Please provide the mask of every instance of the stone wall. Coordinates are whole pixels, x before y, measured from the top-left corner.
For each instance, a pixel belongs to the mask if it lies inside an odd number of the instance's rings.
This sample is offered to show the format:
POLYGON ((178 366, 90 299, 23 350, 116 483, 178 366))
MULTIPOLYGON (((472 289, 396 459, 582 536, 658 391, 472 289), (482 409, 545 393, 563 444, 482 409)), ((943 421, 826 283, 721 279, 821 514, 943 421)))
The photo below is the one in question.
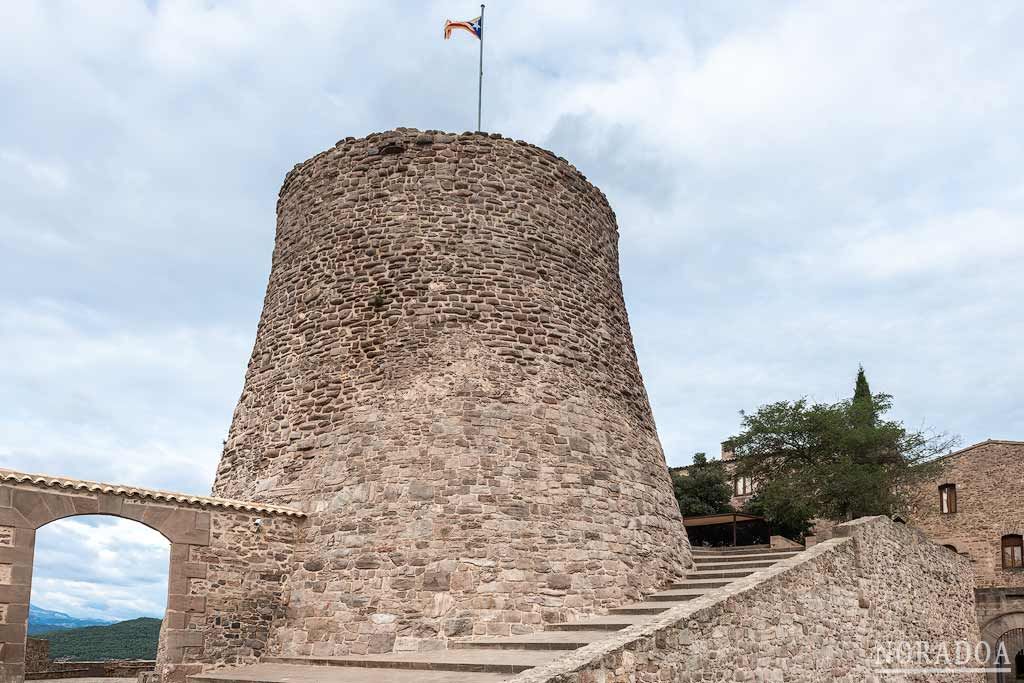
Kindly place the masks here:
POLYGON ((520 633, 638 598, 663 586, 690 565, 689 550, 634 351, 619 278, 616 221, 604 195, 566 161, 533 146, 495 136, 401 130, 346 140, 290 171, 281 189, 273 264, 256 342, 215 483, 216 494, 298 507, 310 513, 286 627, 277 630, 276 650, 284 654, 320 656, 442 646, 448 636, 520 633))
POLYGON ((283 622, 288 603, 289 578, 295 561, 294 547, 298 540, 298 520, 286 517, 255 517, 249 513, 217 514, 212 520, 210 545, 192 548, 189 563, 197 566, 206 565, 205 577, 189 579, 190 600, 205 602, 205 610, 191 613, 187 627, 203 632, 203 647, 190 653, 189 660, 209 665, 252 664, 266 651, 272 629, 283 622))
POLYGON ((155 666, 155 661, 137 660, 105 660, 101 661, 71 661, 49 662, 48 668, 27 670, 25 680, 58 680, 73 679, 77 681, 91 680, 101 678, 138 679, 140 674, 150 674, 155 666))
POLYGON ((661 683, 665 681, 776 681, 818 683, 824 680, 854 683, 869 681, 981 681, 978 674, 937 674, 909 677, 886 675, 880 678, 876 670, 876 647, 889 641, 978 642, 978 630, 974 616, 973 577, 968 561, 928 541, 922 533, 884 518, 864 518, 837 527, 837 537, 714 593, 673 609, 648 624, 633 627, 612 638, 580 649, 549 665, 519 674, 510 683, 661 683))
POLYGON ((1024 442, 988 440, 942 458, 941 473, 917 487, 914 503, 909 513, 909 523, 926 532, 931 539, 940 544, 950 544, 973 561, 979 587, 1024 587, 1024 569, 1003 570, 1001 558, 1001 538, 1007 534, 1024 534, 1024 507, 1020 501, 1020 494, 1024 489, 1024 442), (940 511, 939 485, 956 484, 957 512, 945 514, 940 511))
POLYGON ((26 672, 40 672, 47 671, 50 667, 49 644, 49 640, 29 637, 26 640, 25 668, 26 672))
POLYGON ((171 543, 167 607, 163 622, 156 666, 163 683, 182 683, 188 675, 213 666, 254 661, 266 647, 271 629, 287 608, 287 576, 296 561, 294 550, 305 517, 295 510, 243 502, 0 470, 0 585, 0 683, 20 683, 25 679, 27 622, 33 570, 36 530, 50 522, 72 516, 105 514, 134 520, 161 533, 171 543))

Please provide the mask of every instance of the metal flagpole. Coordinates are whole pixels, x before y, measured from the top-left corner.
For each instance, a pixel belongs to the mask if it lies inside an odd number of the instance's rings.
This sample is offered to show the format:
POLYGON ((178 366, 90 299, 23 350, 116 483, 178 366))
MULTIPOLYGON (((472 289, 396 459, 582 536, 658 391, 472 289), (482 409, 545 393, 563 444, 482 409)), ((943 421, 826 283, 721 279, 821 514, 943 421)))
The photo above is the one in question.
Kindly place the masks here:
POLYGON ((478 95, 478 119, 477 132, 481 132, 482 91, 483 61, 483 22, 485 5, 481 3, 480 24, 480 32, 479 36, 480 44, 479 72, 478 95))

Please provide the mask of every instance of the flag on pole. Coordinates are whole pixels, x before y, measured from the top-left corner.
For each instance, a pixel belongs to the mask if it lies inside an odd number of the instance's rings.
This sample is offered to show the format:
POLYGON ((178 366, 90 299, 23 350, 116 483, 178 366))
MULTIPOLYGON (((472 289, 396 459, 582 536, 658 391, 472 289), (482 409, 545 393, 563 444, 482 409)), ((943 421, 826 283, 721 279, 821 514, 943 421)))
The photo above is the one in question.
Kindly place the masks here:
POLYGON ((464 30, 474 35, 479 41, 480 48, 479 65, 477 131, 481 131, 482 109, 482 88, 483 66, 483 42, 482 29, 485 4, 480 4, 481 14, 477 17, 468 21, 464 21, 454 22, 450 20, 446 20, 444 27, 444 39, 449 40, 452 30, 457 29, 464 30))
POLYGON ((469 32, 482 41, 482 15, 473 19, 466 21, 457 21, 446 20, 444 27, 444 37, 446 40, 450 38, 452 30, 457 29, 461 29, 469 32))

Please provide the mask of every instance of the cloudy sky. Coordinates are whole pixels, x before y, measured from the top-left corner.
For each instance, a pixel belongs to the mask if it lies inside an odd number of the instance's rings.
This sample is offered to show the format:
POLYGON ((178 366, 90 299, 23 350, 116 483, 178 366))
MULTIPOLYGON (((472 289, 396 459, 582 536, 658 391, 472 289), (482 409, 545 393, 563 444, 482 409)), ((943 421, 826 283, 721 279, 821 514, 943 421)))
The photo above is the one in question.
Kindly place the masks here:
MULTIPOLYGON (((1024 50, 1024 6, 1017 2, 515 2, 494 0, 486 12, 484 129, 537 143, 569 159, 606 192, 619 217, 623 278, 636 344, 670 464, 683 464, 737 430, 738 410, 803 395, 828 402, 849 394, 858 363, 864 363, 873 387, 896 396, 896 418, 961 435, 965 444, 988 438, 1024 438, 1024 277, 1024 50)), ((465 33, 441 40, 442 21, 476 16, 473 2, 80 1, 0 2, 0 467, 207 493, 253 341, 272 251, 276 194, 287 169, 341 139, 400 126, 464 131, 475 124, 477 43, 465 33)), ((110 561, 111 544, 91 537, 114 530, 77 520, 51 532, 78 562, 40 559, 36 596, 43 607, 124 617, 159 610, 163 590, 135 571, 79 575, 82 565, 110 561), (122 601, 126 584, 145 599, 122 601)), ((132 541, 160 548, 163 541, 140 532, 132 541)))
POLYGON ((32 595, 34 605, 67 613, 77 617, 106 620, 122 620, 145 616, 162 617, 166 602, 169 543, 157 532, 133 521, 104 516, 84 516, 64 519, 42 527, 37 534, 32 595))

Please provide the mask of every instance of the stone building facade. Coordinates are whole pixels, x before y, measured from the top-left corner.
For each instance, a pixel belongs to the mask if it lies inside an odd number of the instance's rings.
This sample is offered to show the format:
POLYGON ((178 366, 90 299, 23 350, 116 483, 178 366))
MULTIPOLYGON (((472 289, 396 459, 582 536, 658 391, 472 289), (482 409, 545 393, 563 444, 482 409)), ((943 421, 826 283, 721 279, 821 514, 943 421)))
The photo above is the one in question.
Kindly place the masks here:
POLYGON ((1024 488, 1024 441, 987 440, 942 457, 940 472, 933 478, 921 484, 914 493, 912 506, 908 514, 908 522, 926 533, 935 542, 970 559, 977 579, 976 601, 982 636, 993 646, 1002 639, 1009 647, 1014 677, 1024 674, 1024 506, 1020 493, 1024 488))
POLYGON ((940 473, 919 486, 915 494, 908 521, 925 532, 935 541, 967 556, 974 565, 979 588, 1005 587, 1024 588, 1024 563, 1003 563, 1002 541, 1005 537, 1024 534, 1024 504, 1019 493, 1024 490, 1024 441, 987 440, 944 456, 940 473))
POLYGON ((273 265, 253 355, 214 485, 215 494, 301 508, 310 516, 292 589, 289 623, 277 631, 277 647, 289 655, 330 655, 442 646, 447 636, 514 634, 642 597, 683 572, 691 558, 633 346, 621 289, 615 216, 602 192, 566 161, 534 146, 496 136, 401 130, 346 140, 292 169, 281 188, 273 265))

